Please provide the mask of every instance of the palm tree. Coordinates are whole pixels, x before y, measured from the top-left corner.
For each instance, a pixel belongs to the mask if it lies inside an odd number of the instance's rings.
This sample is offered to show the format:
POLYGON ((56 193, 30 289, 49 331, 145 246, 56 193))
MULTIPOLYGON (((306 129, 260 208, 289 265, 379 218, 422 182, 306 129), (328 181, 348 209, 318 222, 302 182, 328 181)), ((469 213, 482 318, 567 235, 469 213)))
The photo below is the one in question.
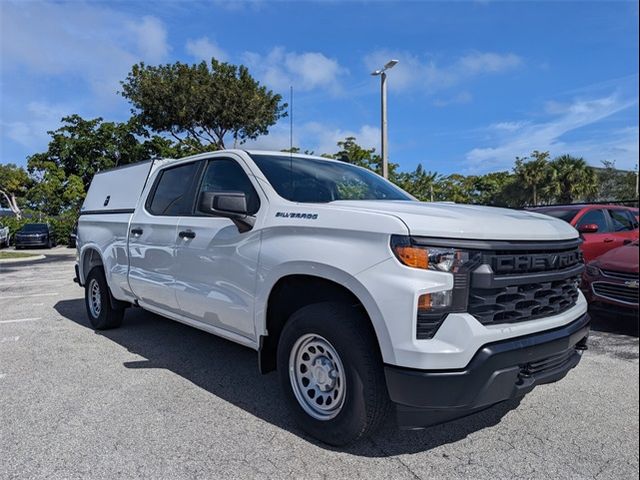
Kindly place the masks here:
POLYGON ((532 191, 533 206, 538 204, 540 188, 548 178, 550 173, 548 160, 549 156, 549 152, 540 152, 536 150, 531 154, 532 160, 527 161, 527 157, 523 158, 516 157, 516 165, 514 171, 520 183, 528 190, 532 191))
POLYGON ((583 158, 574 157, 570 155, 563 155, 556 158, 548 164, 553 175, 550 190, 555 195, 557 203, 571 203, 577 200, 587 200, 598 194, 598 179, 595 170, 589 166, 583 158))

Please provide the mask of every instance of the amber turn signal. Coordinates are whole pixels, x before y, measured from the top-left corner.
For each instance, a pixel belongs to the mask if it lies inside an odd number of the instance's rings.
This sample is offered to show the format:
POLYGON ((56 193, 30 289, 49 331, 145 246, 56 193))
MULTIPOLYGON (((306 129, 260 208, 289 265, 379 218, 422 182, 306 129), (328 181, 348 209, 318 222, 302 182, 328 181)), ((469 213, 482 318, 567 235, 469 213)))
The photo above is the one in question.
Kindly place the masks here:
POLYGON ((404 265, 415 268, 427 269, 429 265, 428 252, 426 249, 412 246, 403 246, 399 245, 394 248, 397 256, 404 265))

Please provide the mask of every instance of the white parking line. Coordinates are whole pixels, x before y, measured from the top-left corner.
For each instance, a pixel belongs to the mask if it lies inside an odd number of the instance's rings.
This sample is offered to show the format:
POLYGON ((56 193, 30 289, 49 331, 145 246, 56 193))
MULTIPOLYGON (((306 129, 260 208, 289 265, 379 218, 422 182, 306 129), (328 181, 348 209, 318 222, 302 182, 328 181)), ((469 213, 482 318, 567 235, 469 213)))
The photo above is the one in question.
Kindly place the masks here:
POLYGON ((6 295, 0 296, 0 300, 5 299, 18 298, 35 297, 52 296, 56 296, 60 294, 56 292, 51 292, 53 293, 40 293, 36 294, 16 295, 6 295))
MULTIPOLYGON (((27 283, 27 281, 29 285, 35 285, 55 283, 60 283, 61 281, 60 279, 44 280, 40 280, 34 279, 33 283, 29 281, 31 279, 26 279, 20 278, 22 279, 15 279, 17 280, 15 281, 20 280, 20 283, 27 283)), ((0 283, 0 288, 16 286, 16 282, 6 282, 4 283, 0 283)))
POLYGON ((0 320, 0 324, 14 323, 27 322, 41 320, 42 317, 34 317, 32 318, 15 319, 9 320, 0 320))
POLYGON ((4 337, 0 338, 0 343, 12 342, 16 342, 18 341, 20 337, 18 336, 11 336, 9 337, 4 337))

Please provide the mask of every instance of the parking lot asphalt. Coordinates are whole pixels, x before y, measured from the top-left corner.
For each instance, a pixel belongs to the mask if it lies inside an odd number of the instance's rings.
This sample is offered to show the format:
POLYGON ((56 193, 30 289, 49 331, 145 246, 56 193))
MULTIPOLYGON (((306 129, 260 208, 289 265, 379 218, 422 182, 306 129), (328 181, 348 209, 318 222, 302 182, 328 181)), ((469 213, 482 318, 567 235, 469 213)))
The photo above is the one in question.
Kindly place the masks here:
POLYGON ((521 401, 506 402, 464 419, 418 431, 399 431, 391 420, 376 436, 342 450, 320 444, 299 431, 288 416, 275 374, 259 375, 255 352, 211 335, 134 308, 127 311, 122 328, 96 333, 89 327, 84 308, 82 289, 72 282, 74 251, 60 248, 41 261, 0 264, 0 478, 368 478, 599 478, 638 478, 639 393, 638 340, 625 324, 596 319, 590 347, 579 366, 559 383, 539 387, 521 401))

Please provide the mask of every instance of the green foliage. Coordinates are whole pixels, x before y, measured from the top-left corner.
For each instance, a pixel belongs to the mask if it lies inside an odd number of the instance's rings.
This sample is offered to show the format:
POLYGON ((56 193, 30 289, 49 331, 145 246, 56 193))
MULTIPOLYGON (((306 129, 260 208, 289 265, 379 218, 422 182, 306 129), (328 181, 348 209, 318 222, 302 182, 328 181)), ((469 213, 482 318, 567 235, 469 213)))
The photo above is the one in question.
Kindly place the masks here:
POLYGON ((12 242, 16 232, 21 229, 24 224, 29 223, 30 220, 27 218, 18 218, 14 216, 7 216, 3 217, 0 217, 0 227, 9 227, 9 235, 12 242))
POLYGON ((268 133, 268 128, 277 122, 279 118, 286 116, 285 110, 287 105, 281 103, 282 97, 263 86, 251 76, 247 68, 217 61, 213 57, 209 65, 205 62, 195 65, 189 65, 178 62, 159 66, 149 66, 142 63, 135 65, 122 84, 122 95, 132 103, 134 119, 155 132, 169 134, 177 141, 180 148, 191 153, 221 149, 225 148, 225 137, 229 135, 238 144, 268 133))
POLYGON ((22 210, 21 206, 24 202, 24 197, 33 183, 28 174, 23 168, 13 164, 0 165, 0 206, 7 206, 16 216, 21 216, 22 210))
MULTIPOLYGON (((410 172, 398 172, 398 164, 390 163, 390 180, 418 199, 424 201, 452 201, 458 203, 467 203, 520 208, 530 205, 596 200, 599 190, 599 177, 593 168, 588 166, 583 159, 564 155, 551 160, 549 153, 534 150, 529 157, 516 158, 513 173, 507 171, 493 172, 483 175, 471 175, 453 174, 442 176, 435 172, 426 171, 420 163, 415 170, 410 172)), ((366 149, 358 145, 355 138, 349 137, 337 143, 339 151, 333 154, 324 154, 325 157, 339 159, 381 173, 382 169, 380 156, 376 154, 374 149, 366 149)), ((610 190, 614 192, 612 200, 634 198, 635 174, 615 170, 605 173, 612 177, 610 190)), ((357 191, 350 192, 349 197, 357 198, 357 191)))
POLYGON ((40 212, 30 211, 25 211, 25 215, 19 219, 15 216, 9 217, 0 217, 0 227, 9 227, 9 233, 12 243, 16 232, 22 228, 26 223, 48 223, 52 228, 53 234, 57 244, 62 245, 66 245, 70 234, 77 219, 77 213, 70 211, 58 216, 52 216, 44 215, 40 212))
POLYGON ((592 200, 597 196, 598 190, 598 178, 594 169, 588 166, 584 159, 573 157, 569 155, 561 155, 549 163, 551 181, 549 187, 550 191, 555 199, 557 203, 571 203, 577 200, 592 200))
MULTIPOLYGON (((374 148, 370 149, 366 149, 357 144, 355 137, 348 137, 341 141, 337 142, 337 145, 340 150, 334 154, 323 154, 322 156, 343 161, 349 163, 371 170, 380 175, 382 174, 382 157, 376 153, 374 148)), ((389 168, 389 177, 392 181, 396 180, 398 164, 390 162, 388 166, 389 168)))
POLYGON ((596 169, 599 187, 598 200, 603 201, 608 201, 618 199, 630 199, 634 198, 636 194, 635 190, 636 186, 636 173, 622 171, 615 169, 615 161, 605 161, 602 162, 603 168, 596 169))
POLYGON ((70 115, 62 119, 62 126, 56 130, 49 132, 51 139, 46 152, 34 154, 28 158, 28 170, 35 184, 27 196, 30 206, 49 215, 58 215, 68 210, 78 211, 92 178, 98 171, 151 158, 181 153, 169 140, 157 136, 151 137, 134 119, 124 123, 106 122, 101 118, 86 120, 78 115, 70 115))
POLYGON ((525 158, 516 157, 514 172, 521 187, 525 189, 531 196, 531 204, 536 205, 539 203, 539 194, 540 187, 549 184, 551 171, 549 168, 549 152, 541 152, 534 150, 530 157, 523 157, 525 158))

